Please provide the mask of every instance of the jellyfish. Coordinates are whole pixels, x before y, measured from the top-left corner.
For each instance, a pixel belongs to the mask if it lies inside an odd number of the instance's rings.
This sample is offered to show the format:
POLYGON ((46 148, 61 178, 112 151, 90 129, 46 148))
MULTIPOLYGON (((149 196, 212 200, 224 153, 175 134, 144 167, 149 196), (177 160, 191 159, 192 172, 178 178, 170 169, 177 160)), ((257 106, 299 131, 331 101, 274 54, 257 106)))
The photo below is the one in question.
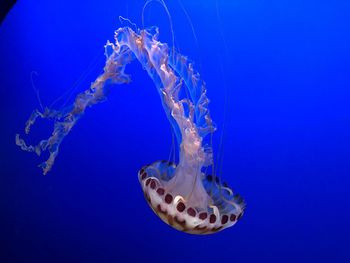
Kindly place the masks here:
POLYGON ((163 160, 152 163, 141 168, 137 174, 146 200, 155 213, 167 224, 181 231, 193 234, 207 234, 214 233, 234 225, 242 217, 245 207, 245 201, 225 183, 221 182, 215 174, 206 174, 206 168, 213 164, 213 153, 211 144, 205 143, 206 138, 215 131, 215 126, 211 118, 208 106, 209 102, 206 93, 206 86, 199 73, 194 70, 193 63, 185 56, 159 41, 159 31, 157 27, 139 29, 126 26, 115 30, 114 43, 108 41, 105 47, 105 55, 106 59, 103 73, 91 84, 90 88, 77 95, 73 104, 59 111, 47 108, 43 111, 35 110, 31 115, 25 126, 25 133, 29 133, 37 118, 44 118, 52 120, 54 124, 53 132, 49 138, 41 141, 36 145, 27 145, 23 139, 17 134, 15 143, 24 151, 35 152, 38 156, 44 151, 49 151, 49 158, 40 165, 45 175, 50 171, 58 154, 61 143, 88 108, 105 100, 108 95, 111 84, 123 84, 131 82, 131 76, 124 72, 129 63, 135 60, 139 62, 152 80, 160 97, 163 107, 173 129, 179 149, 178 163, 163 160))

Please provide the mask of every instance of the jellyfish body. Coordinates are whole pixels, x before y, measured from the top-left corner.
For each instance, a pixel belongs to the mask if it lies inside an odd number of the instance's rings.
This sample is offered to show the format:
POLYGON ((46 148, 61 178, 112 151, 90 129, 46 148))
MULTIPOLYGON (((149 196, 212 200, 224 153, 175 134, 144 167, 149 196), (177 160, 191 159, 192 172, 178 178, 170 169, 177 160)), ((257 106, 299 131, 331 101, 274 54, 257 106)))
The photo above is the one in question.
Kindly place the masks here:
POLYGON ((181 178, 185 176, 189 178, 194 176, 186 173, 182 175, 182 170, 174 164, 167 161, 159 161, 144 167, 139 172, 139 179, 146 199, 148 203, 153 210, 164 222, 181 231, 193 234, 209 234, 214 233, 234 225, 242 216, 244 209, 244 202, 240 196, 233 194, 232 190, 226 185, 222 185, 218 180, 214 180, 214 176, 201 174, 194 185, 190 184, 190 189, 186 188, 186 181, 181 181, 181 178))
POLYGON ((17 134, 16 143, 24 150, 36 152, 39 156, 42 151, 48 150, 50 154, 49 159, 41 165, 45 174, 50 170, 58 153, 60 144, 87 108, 104 100, 106 96, 108 83, 122 84, 130 82, 130 76, 124 72, 126 65, 136 59, 141 63, 155 84, 168 118, 172 126, 179 145, 179 161, 177 165, 164 161, 159 161, 144 167, 139 172, 139 178, 146 200, 157 215, 170 225, 181 231, 197 234, 206 234, 219 231, 235 224, 242 215, 245 207, 243 200, 226 185, 222 184, 215 176, 205 175, 202 171, 203 167, 211 165, 213 161, 211 145, 204 144, 205 136, 216 131, 209 113, 205 84, 186 57, 172 50, 165 44, 158 41, 158 29, 154 27, 135 31, 128 27, 123 27, 115 31, 115 43, 107 42, 105 48, 106 62, 103 73, 92 83, 90 88, 76 97, 74 104, 61 111, 47 109, 43 112, 35 111, 27 122, 26 129, 27 134, 37 117, 54 119, 55 123, 54 130, 50 138, 42 141, 37 146, 27 146, 24 141, 17 134), (182 98, 180 94, 185 89, 188 96, 182 98))

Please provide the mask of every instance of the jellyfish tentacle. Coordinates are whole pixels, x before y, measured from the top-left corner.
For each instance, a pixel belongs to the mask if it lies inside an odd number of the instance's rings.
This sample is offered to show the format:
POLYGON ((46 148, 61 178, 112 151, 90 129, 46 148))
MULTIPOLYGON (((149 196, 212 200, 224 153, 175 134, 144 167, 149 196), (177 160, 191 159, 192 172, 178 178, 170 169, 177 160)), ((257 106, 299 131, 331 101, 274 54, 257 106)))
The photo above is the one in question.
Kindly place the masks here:
POLYGON ((130 50, 122 49, 120 53, 115 53, 109 54, 108 48, 113 47, 113 44, 107 42, 105 48, 106 62, 103 73, 91 84, 90 88, 77 95, 73 105, 67 107, 61 111, 46 108, 43 113, 35 109, 26 123, 25 131, 27 135, 39 116, 44 119, 50 119, 54 121, 54 129, 50 137, 41 141, 36 145, 31 145, 27 146, 24 140, 16 133, 16 143, 23 150, 36 153, 39 156, 43 151, 48 150, 50 155, 48 159, 39 165, 42 169, 44 175, 50 171, 58 154, 60 145, 65 137, 67 136, 76 123, 84 113, 87 107, 90 107, 105 100, 107 91, 105 87, 107 82, 116 83, 127 83, 130 81, 130 77, 124 73, 125 66, 134 58, 130 50))

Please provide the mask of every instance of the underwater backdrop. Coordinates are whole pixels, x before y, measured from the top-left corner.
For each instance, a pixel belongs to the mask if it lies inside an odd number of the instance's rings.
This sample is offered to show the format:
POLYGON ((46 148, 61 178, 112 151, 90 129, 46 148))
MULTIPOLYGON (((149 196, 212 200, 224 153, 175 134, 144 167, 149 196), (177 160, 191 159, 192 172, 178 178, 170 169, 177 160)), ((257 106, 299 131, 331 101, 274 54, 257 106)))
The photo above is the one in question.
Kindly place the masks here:
POLYGON ((346 1, 302 1, 176 0, 166 1, 171 21, 159 1, 151 1, 144 9, 144 24, 141 19, 145 0, 99 1, 23 1, 15 4, 0 26, 0 243, 1 247, 0 262, 302 262, 350 262, 350 88, 350 4, 346 1), (219 175, 241 194, 247 204, 243 217, 235 226, 215 234, 201 236, 188 234, 175 230, 162 222, 147 205, 137 177, 140 168, 157 160, 167 160, 172 147, 172 132, 152 81, 139 63, 131 63, 126 71, 131 74, 132 80, 130 84, 112 86, 107 100, 86 112, 62 143, 59 154, 51 171, 45 177, 37 165, 47 158, 22 151, 15 143, 16 132, 33 144, 51 135, 52 123, 40 120, 28 136, 24 136, 24 125, 34 108, 51 106, 58 109, 71 102, 78 93, 88 88, 102 71, 104 64, 104 46, 107 40, 113 41, 114 31, 123 25, 119 16, 129 19, 139 27, 159 26, 160 40, 172 46, 172 27, 176 49, 194 61, 194 66, 206 83, 212 118, 218 127, 213 138, 214 153, 219 175))

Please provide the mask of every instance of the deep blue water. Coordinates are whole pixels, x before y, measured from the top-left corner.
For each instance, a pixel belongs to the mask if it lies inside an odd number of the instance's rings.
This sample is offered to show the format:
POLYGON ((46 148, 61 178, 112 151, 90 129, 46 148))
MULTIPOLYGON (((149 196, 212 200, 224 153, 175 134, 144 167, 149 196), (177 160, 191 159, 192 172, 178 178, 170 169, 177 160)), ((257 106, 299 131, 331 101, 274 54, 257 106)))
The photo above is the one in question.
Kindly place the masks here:
MULTIPOLYGON (((133 78, 132 84, 113 87, 108 100, 88 110, 63 143, 52 171, 45 177, 37 166, 44 159, 22 151, 14 143, 15 134, 23 131, 25 121, 39 104, 31 83, 31 75, 45 107, 78 82, 74 94, 86 89, 102 70, 104 62, 103 47, 107 40, 113 40, 113 32, 120 26, 119 15, 129 18, 141 28, 141 13, 144 1, 23 1, 16 4, 0 27, 0 121, 1 125, 0 148, 0 262, 290 262, 350 262, 350 190, 350 44, 350 4, 346 1, 184 1, 166 1, 172 18, 176 47, 193 59, 207 85, 212 116, 218 127, 214 140, 216 153, 223 157, 222 175, 246 200, 247 208, 243 218, 233 227, 214 235, 196 236, 181 233, 164 224, 148 207, 138 182, 137 172, 145 164, 168 158, 171 145, 171 131, 152 81, 135 61, 128 69, 133 78), (224 128, 223 150, 217 149, 224 128)), ((161 40, 171 44, 170 26, 164 9, 157 3, 152 3, 145 9, 145 26, 156 25, 160 27, 161 40)), ((50 135, 52 123, 40 122, 28 138, 32 143, 50 135)))

